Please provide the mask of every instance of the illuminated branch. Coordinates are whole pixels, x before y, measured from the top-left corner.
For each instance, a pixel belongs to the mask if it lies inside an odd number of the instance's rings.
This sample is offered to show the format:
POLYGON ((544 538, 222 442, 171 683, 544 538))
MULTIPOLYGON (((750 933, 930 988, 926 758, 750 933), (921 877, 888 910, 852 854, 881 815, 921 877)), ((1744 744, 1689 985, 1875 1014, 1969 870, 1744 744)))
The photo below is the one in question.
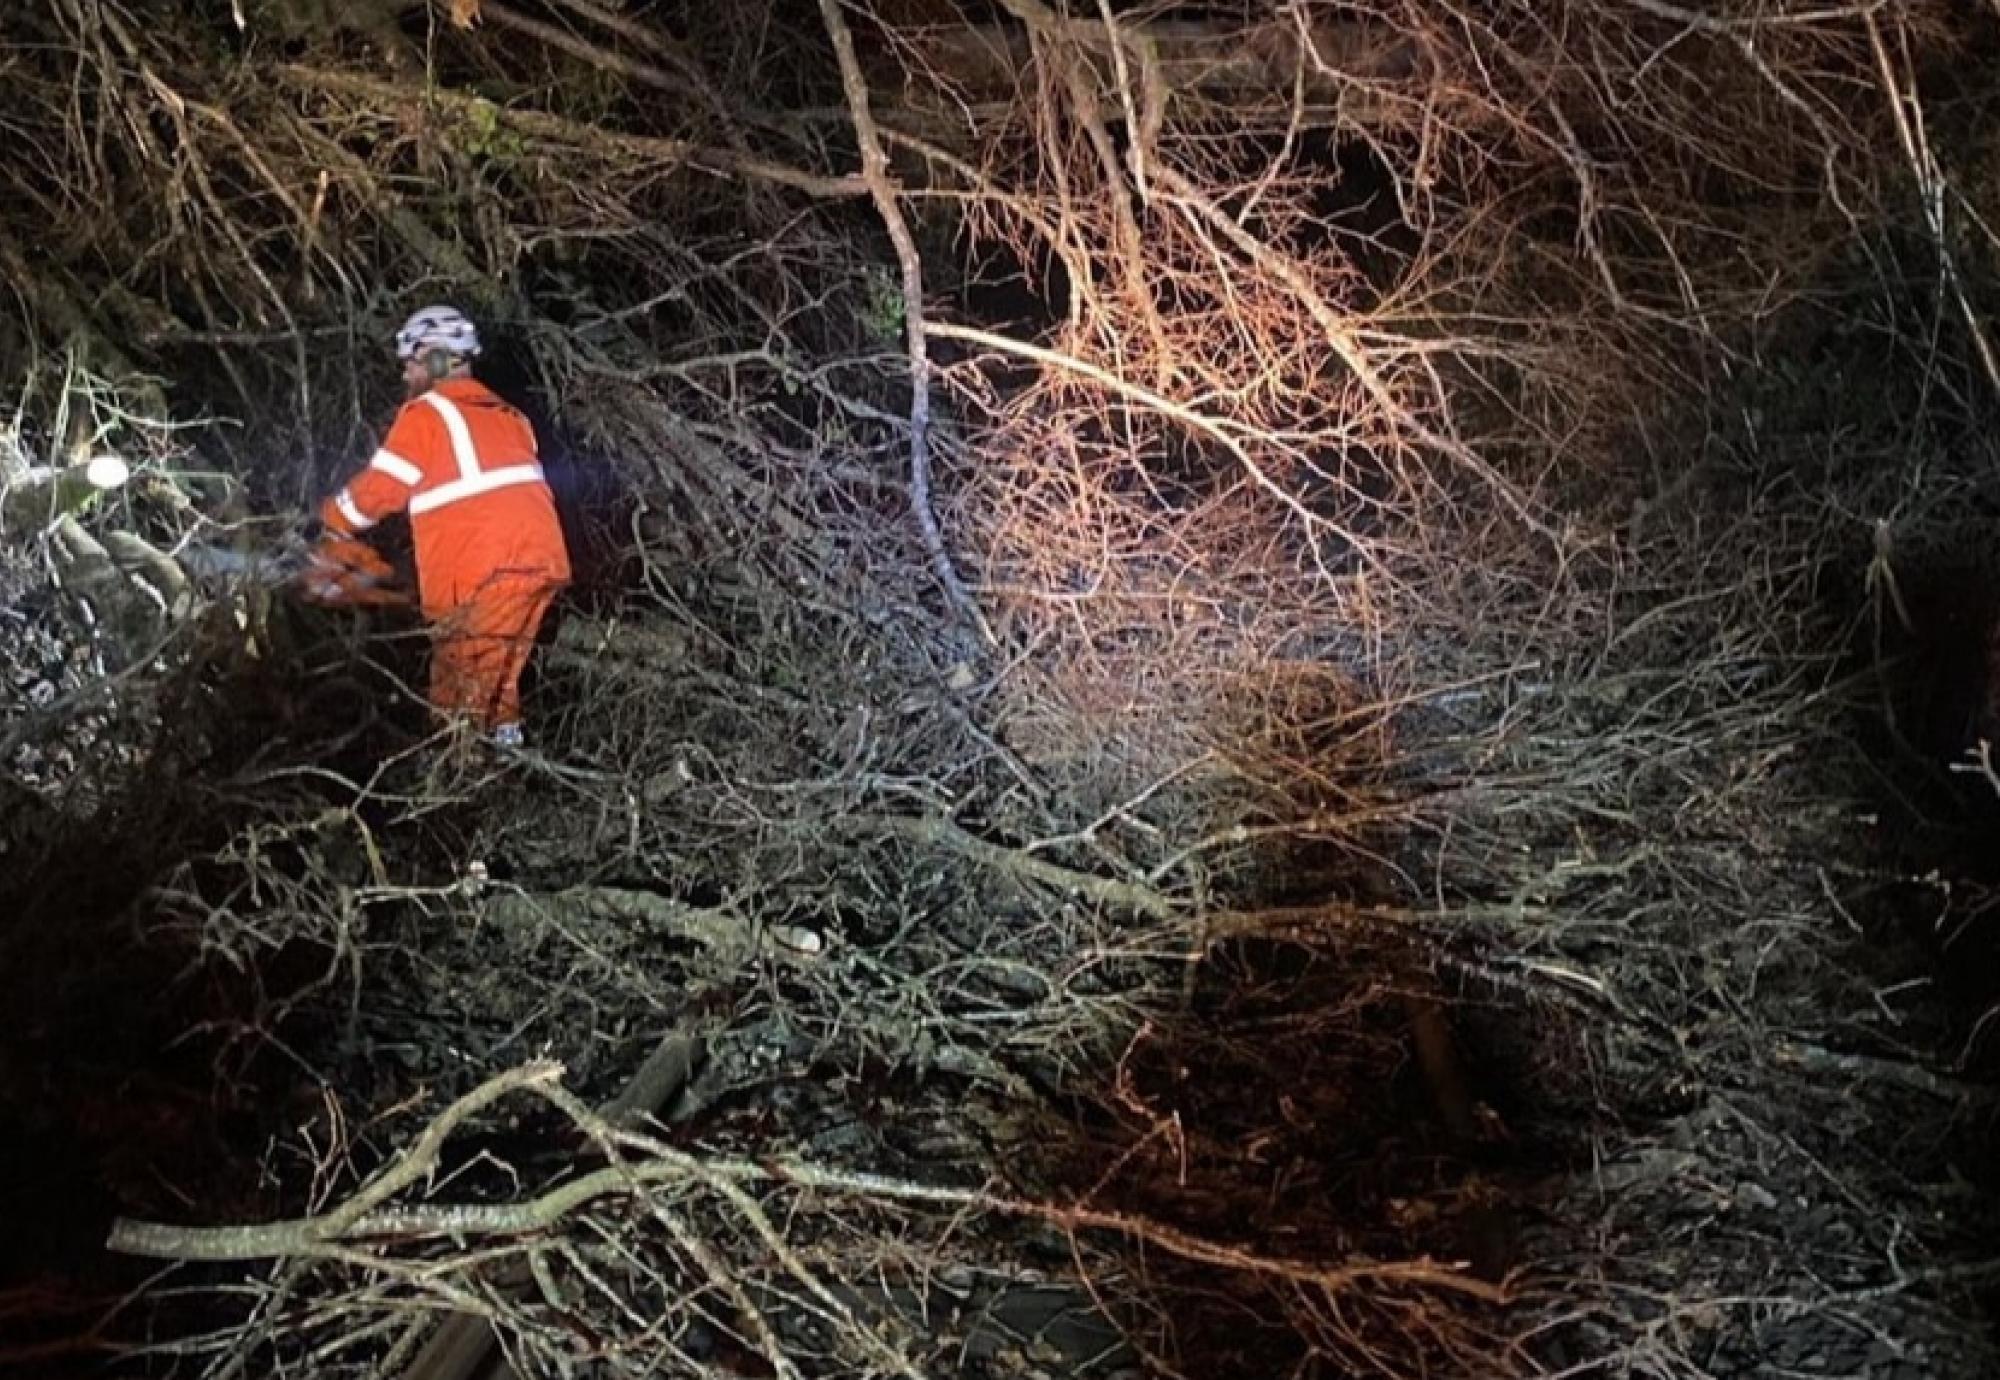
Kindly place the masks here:
POLYGON ((1309 531, 1324 531, 1336 537, 1361 558, 1373 562, 1368 542, 1332 521, 1308 509, 1261 466, 1237 433, 1242 429, 1225 420, 1184 405, 1085 360, 999 334, 965 326, 943 322, 933 324, 930 332, 938 337, 961 340, 1074 373, 1203 434, 1223 446, 1258 486, 1275 498, 1304 523, 1309 531))
POLYGON ((542 1232, 601 1198, 640 1195, 653 1185, 703 1186, 720 1193, 741 1212, 763 1215, 742 1189, 799 1187, 881 1201, 1033 1218, 1070 1233, 1095 1230, 1127 1236, 1178 1257, 1336 1293, 1374 1282, 1412 1284, 1495 1303, 1506 1301, 1509 1291, 1432 1260, 1342 1263, 1271 1256, 1201 1237, 1136 1215, 1071 1204, 1042 1203, 985 1190, 923 1184, 872 1173, 834 1169, 798 1160, 755 1161, 694 1156, 652 1136, 619 1129, 584 1109, 555 1082, 561 1069, 541 1063, 502 1073, 449 1108, 377 1183, 332 1213, 251 1227, 185 1228, 121 1220, 114 1225, 106 1248, 122 1253, 169 1259, 223 1261, 314 1254, 337 1243, 434 1238, 466 1239, 542 1232), (557 1106, 591 1137, 621 1152, 648 1156, 596 1170, 524 1202, 384 1207, 385 1198, 431 1173, 443 1140, 470 1114, 517 1090, 537 1095, 557 1106))
POLYGON ((891 240, 900 269, 903 313, 910 374, 909 449, 909 502, 934 573, 953 604, 990 644, 994 639, 977 604, 953 565, 931 503, 931 364, 926 333, 923 273, 917 248, 899 204, 899 191, 888 173, 888 157, 870 111, 868 90, 838 0, 820 0, 820 11, 836 56, 861 158, 862 176, 891 240))

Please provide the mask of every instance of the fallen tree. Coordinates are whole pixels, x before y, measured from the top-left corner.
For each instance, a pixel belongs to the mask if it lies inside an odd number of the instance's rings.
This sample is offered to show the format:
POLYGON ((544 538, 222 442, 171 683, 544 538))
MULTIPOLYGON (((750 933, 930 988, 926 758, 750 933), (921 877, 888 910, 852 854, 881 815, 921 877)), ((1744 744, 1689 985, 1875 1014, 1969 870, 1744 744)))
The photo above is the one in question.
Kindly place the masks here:
MULTIPOLYGON (((98 705, 125 754, 27 778, 33 864, 14 874, 15 953, 85 989, 128 947, 213 987, 185 1022, 253 1116, 232 1189, 182 1193, 164 1150, 117 1173, 113 1249, 186 1264, 81 1340, 142 1365, 220 1375, 394 1372, 440 1312, 484 1320, 521 1374, 991 1372, 1329 1374, 1709 1373, 1876 1338, 1928 1374, 1976 1371, 1979 1252, 1937 1218, 1965 1144, 1908 1127, 1984 1094, 1942 1054, 1953 1009, 1915 993, 1922 962, 1848 930, 1891 931, 1923 873, 1864 823, 1901 575, 1964 535, 1983 393, 1975 190, 1927 140, 1982 168, 1975 118, 1919 93, 1982 36, 1921 10, 1299 5, 1190 13, 1008 1, 995 16, 846 6, 649 16, 589 1, 167 7, 49 0, 7 20, 23 148, 0 219, 0 267, 28 314, 0 338, 27 452, 53 473, 80 416, 134 458, 133 497, 25 529, 44 551, 187 576, 135 657, 50 595, 36 628, 72 658, 56 701, 9 717, 10 747, 53 748, 98 705), (544 754, 510 764, 440 750, 408 688, 420 649, 393 623, 359 629, 190 567, 191 551, 271 545, 245 512, 301 512, 366 450, 391 400, 377 340, 414 298, 457 298, 491 324, 500 379, 539 415, 588 573, 534 695, 544 754), (711 1055, 646 1127, 594 1114, 669 1031, 711 1055), (968 1322, 1044 1286, 1124 1335, 1002 1345, 968 1322), (97 893, 77 952, 47 937, 74 894, 64 832, 133 860, 97 893), (1882 658, 1846 659, 1857 608, 1886 630, 1882 658), (1922 431, 1920 484, 1874 413, 1922 431)), ((37 1106, 42 1068, 72 1068, 59 982, 0 1071, 0 1106, 37 1106)), ((85 1066, 55 1122, 80 1145, 117 1079, 85 1066)))

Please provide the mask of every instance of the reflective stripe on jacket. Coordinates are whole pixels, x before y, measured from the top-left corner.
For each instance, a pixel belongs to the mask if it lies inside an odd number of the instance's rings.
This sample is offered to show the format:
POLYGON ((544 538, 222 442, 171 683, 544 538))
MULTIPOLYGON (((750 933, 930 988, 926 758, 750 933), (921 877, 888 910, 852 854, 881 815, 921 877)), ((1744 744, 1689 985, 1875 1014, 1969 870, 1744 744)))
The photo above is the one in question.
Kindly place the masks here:
POLYGON ((448 379, 404 405, 368 466, 323 505, 321 517, 329 528, 351 536, 406 508, 410 515, 424 610, 433 614, 455 608, 497 578, 526 577, 556 584, 567 582, 571 570, 554 505, 539 463, 534 434, 526 418, 475 379, 448 379))

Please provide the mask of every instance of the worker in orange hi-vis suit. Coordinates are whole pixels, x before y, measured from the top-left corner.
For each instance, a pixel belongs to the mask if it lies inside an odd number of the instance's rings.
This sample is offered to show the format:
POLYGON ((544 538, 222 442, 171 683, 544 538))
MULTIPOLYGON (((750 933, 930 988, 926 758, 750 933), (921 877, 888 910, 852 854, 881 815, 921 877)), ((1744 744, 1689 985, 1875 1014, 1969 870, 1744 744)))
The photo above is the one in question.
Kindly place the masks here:
POLYGON ((552 598, 571 576, 567 551, 529 421, 472 376, 470 362, 481 350, 476 326, 455 308, 435 305, 414 313, 396 335, 408 398, 367 467, 324 503, 320 514, 327 533, 305 576, 306 592, 327 602, 361 603, 379 583, 379 557, 355 539, 386 517, 405 510, 410 514, 422 612, 435 633, 429 699, 448 718, 467 718, 500 746, 522 743, 519 681, 552 598))

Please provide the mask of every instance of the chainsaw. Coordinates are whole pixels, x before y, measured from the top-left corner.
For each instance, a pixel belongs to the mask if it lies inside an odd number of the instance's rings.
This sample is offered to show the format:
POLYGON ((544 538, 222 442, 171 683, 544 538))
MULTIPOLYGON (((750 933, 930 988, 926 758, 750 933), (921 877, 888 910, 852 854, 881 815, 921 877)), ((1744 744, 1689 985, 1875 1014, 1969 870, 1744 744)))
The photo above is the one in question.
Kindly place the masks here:
POLYGON ((412 599, 393 565, 365 542, 329 533, 311 544, 293 533, 265 547, 188 541, 178 546, 172 554, 191 578, 210 582, 248 584, 287 591, 308 603, 332 607, 375 607, 408 605, 412 599))

